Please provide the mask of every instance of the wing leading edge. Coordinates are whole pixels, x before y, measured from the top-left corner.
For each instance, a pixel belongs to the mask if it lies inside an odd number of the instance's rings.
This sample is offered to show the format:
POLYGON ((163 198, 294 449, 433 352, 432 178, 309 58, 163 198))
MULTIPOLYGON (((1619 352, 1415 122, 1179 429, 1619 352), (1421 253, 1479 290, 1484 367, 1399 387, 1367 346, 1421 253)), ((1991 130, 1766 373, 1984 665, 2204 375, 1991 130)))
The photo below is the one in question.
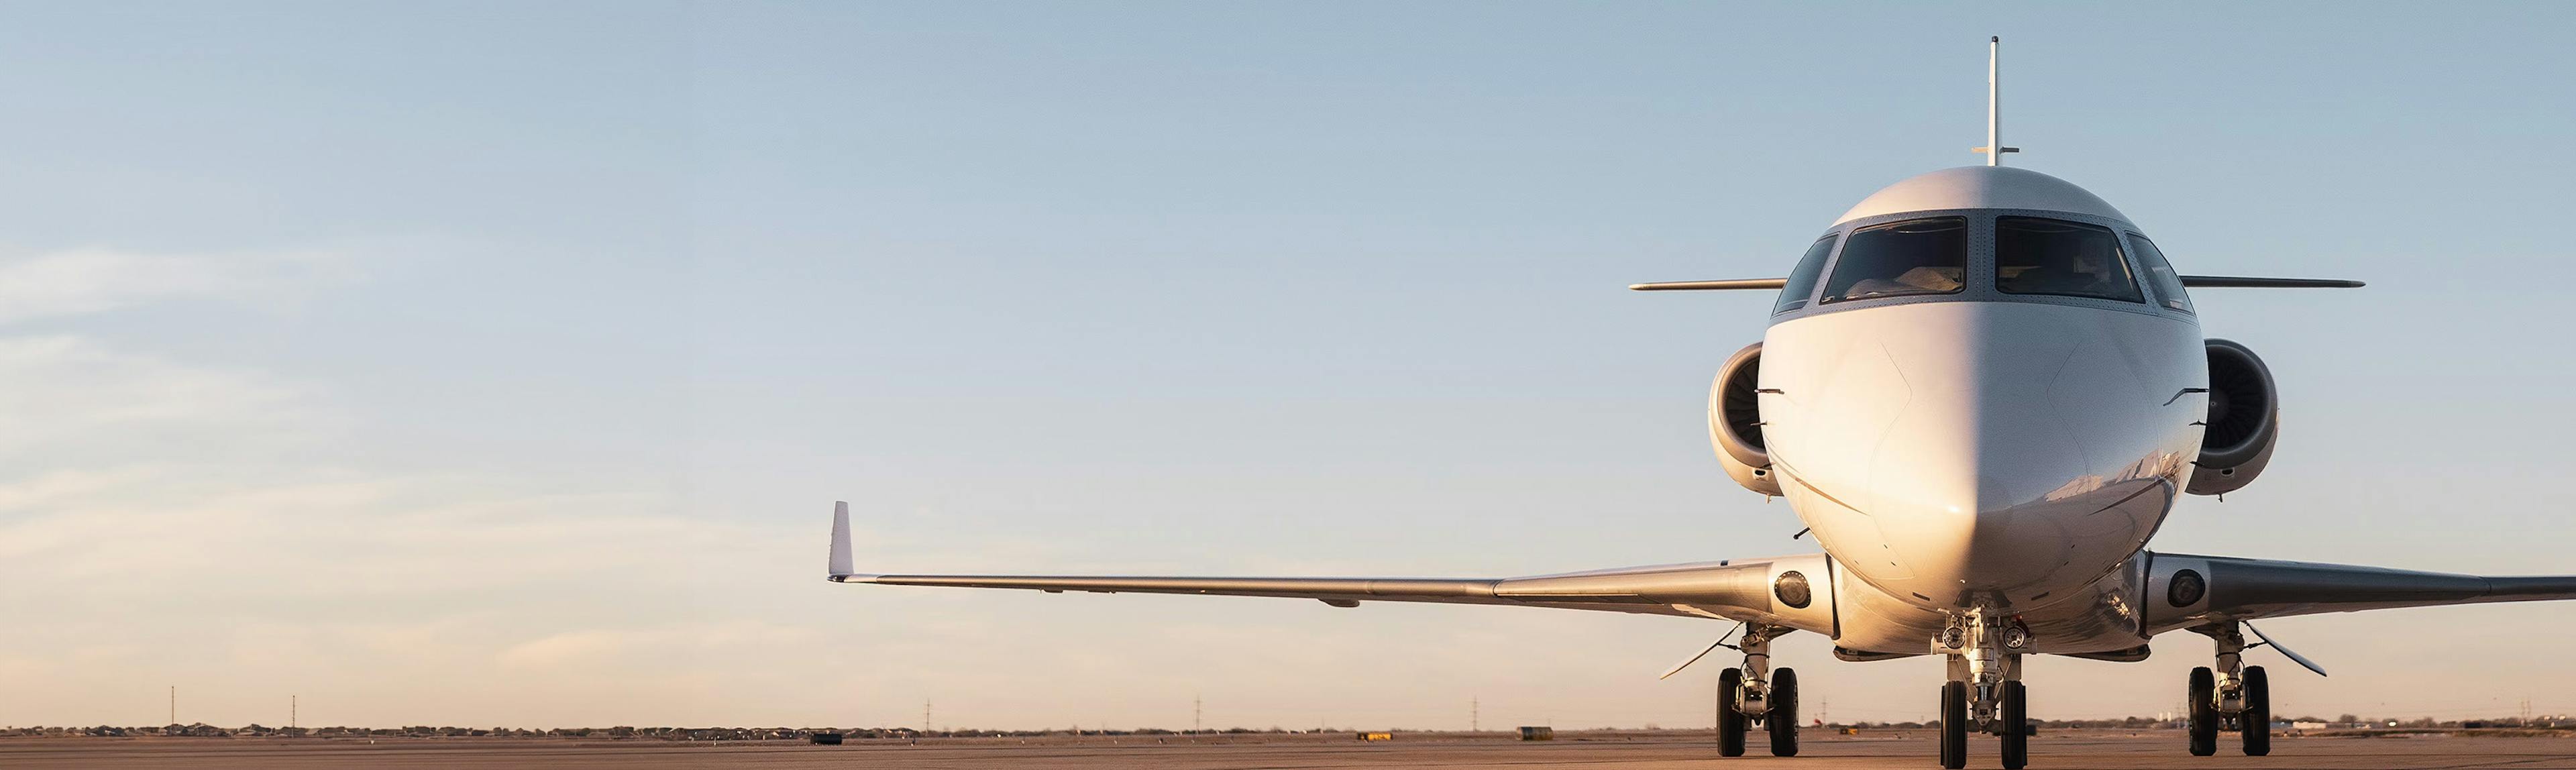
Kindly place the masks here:
MULTIPOLYGON (((1232 577, 865 574, 852 569, 846 503, 836 506, 829 580, 840 583, 1037 590, 1049 592, 1146 593, 1315 599, 1338 607, 1355 607, 1361 600, 1529 606, 1756 621, 1827 633, 1832 628, 1790 608, 1775 608, 1769 587, 1774 560, 1745 560, 1652 566, 1514 578, 1232 577)), ((1830 595, 1821 584, 1816 593, 1830 595)))
POLYGON ((2401 570, 2362 566, 2159 553, 2153 555, 2148 597, 2152 630, 2167 630, 2217 620, 2246 620, 2322 613, 2461 604, 2576 599, 2576 576, 2485 576, 2401 570))

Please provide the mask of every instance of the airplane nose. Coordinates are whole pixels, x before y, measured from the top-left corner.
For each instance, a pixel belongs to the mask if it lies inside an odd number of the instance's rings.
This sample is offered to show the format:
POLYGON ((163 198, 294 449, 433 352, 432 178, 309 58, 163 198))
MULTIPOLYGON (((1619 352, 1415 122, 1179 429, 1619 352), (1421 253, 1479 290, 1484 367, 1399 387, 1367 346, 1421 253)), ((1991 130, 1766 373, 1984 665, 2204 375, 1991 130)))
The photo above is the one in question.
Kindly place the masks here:
MULTIPOLYGON (((2043 580, 2069 560, 2070 539, 2063 537, 2048 494, 2093 475, 2068 426, 2047 411, 2011 407, 2033 401, 2009 397, 2012 391, 2031 389, 2024 377, 2021 383, 1958 387, 1950 398, 1916 399, 1880 440, 1869 485, 1873 491, 1872 516, 1880 521, 1896 559, 1913 572, 1916 591, 1945 602, 1962 602, 1956 594, 2005 592, 2043 580)), ((2036 357, 1984 362, 1987 374, 2026 375, 2036 357)))
POLYGON ((2138 354, 2135 330, 2120 313, 2041 304, 1940 303, 1852 312, 1867 343, 1845 347, 1831 377, 1808 383, 1817 397, 1802 402, 1796 438, 1785 455, 1802 477, 1849 489, 1818 509, 1850 509, 1877 531, 1877 560, 1847 557, 1857 574, 1893 592, 1947 605, 1970 602, 2033 603, 2092 579, 2142 546, 2170 503, 2185 459, 2174 444, 2195 416, 2161 409, 2151 389, 2188 373, 2162 371, 2163 357, 2138 354))

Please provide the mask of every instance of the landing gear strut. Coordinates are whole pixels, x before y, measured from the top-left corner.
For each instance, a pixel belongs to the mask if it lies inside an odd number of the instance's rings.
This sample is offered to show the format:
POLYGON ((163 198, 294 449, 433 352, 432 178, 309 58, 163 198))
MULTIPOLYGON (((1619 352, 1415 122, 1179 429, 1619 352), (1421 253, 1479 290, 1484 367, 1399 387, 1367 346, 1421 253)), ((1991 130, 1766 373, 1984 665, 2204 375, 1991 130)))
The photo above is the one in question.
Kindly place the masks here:
POLYGON ((1759 721, 1767 731, 1772 755, 1783 757, 1795 756, 1798 751, 1798 682, 1794 669, 1769 670, 1768 647, 1770 640, 1793 630, 1786 627, 1750 625, 1736 648, 1744 653, 1742 667, 1725 669, 1720 673, 1717 713, 1718 752, 1725 757, 1743 756, 1750 724, 1759 721))
POLYGON ((2216 648, 2216 666, 2193 668, 2188 684, 2190 754, 2207 757, 2217 751, 2217 735, 2223 728, 2238 731, 2246 756, 2264 756, 2269 753, 2271 713, 2267 674, 2261 666, 2242 666, 2241 654, 2246 646, 2235 622, 2223 622, 2194 627, 2190 630, 2212 637, 2216 648))
POLYGON ((2020 680, 2021 656, 2031 646, 2031 633, 2015 618, 1974 610, 1954 618, 1933 642, 1934 651, 1948 656, 1949 680, 1943 687, 1940 738, 1942 767, 1955 770, 1966 767, 1966 739, 1971 730, 1996 734, 2001 740, 2002 766, 2008 770, 2019 770, 2026 766, 2029 729, 2026 688, 2020 680))

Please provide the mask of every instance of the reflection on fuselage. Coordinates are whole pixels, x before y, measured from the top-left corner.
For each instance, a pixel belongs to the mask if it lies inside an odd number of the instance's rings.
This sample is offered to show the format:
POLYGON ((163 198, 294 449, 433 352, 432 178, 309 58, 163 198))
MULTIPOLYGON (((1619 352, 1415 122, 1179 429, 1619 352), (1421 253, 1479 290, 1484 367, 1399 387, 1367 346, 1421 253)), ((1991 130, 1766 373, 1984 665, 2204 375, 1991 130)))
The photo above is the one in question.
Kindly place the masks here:
POLYGON ((2139 550, 2169 510, 2197 449, 2205 401, 2187 392, 2207 379, 2197 325, 2158 314, 2038 302, 1937 300, 1810 315, 1778 323, 1767 334, 1760 374, 1765 435, 1791 505, 1851 574, 1894 596, 1927 608, 1983 606, 2016 611, 2046 605, 2103 576, 2139 550))

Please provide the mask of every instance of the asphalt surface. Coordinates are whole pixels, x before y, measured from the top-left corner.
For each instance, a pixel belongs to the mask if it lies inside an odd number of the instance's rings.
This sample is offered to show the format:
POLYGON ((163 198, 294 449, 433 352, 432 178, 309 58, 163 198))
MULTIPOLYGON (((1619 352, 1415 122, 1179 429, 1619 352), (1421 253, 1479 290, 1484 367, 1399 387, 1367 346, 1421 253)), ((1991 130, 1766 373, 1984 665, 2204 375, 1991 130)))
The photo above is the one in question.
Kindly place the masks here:
MULTIPOLYGON (((622 768, 1026 768, 1199 770, 1345 768, 1587 768, 1599 770, 1803 768, 1936 768, 1934 745, 1924 733, 1811 737, 1796 758, 1758 756, 1718 758, 1706 735, 1572 735, 1553 742, 1520 742, 1507 737, 1399 734, 1395 741, 1363 743, 1346 736, 1271 736, 1193 741, 1179 737, 964 739, 815 746, 779 742, 694 744, 647 741, 587 741, 473 738, 360 740, 338 739, 0 739, 0 768, 31 768, 613 767, 622 768)), ((2214 757, 2190 757, 2178 732, 2070 731, 2033 738, 2031 769, 2040 770, 2111 768, 2261 768, 2330 770, 2492 768, 2576 770, 2576 739, 2543 737, 2276 738, 2273 756, 2251 759, 2229 749, 2214 757)), ((1998 768, 1992 739, 1973 741, 1970 768, 1998 768)))

